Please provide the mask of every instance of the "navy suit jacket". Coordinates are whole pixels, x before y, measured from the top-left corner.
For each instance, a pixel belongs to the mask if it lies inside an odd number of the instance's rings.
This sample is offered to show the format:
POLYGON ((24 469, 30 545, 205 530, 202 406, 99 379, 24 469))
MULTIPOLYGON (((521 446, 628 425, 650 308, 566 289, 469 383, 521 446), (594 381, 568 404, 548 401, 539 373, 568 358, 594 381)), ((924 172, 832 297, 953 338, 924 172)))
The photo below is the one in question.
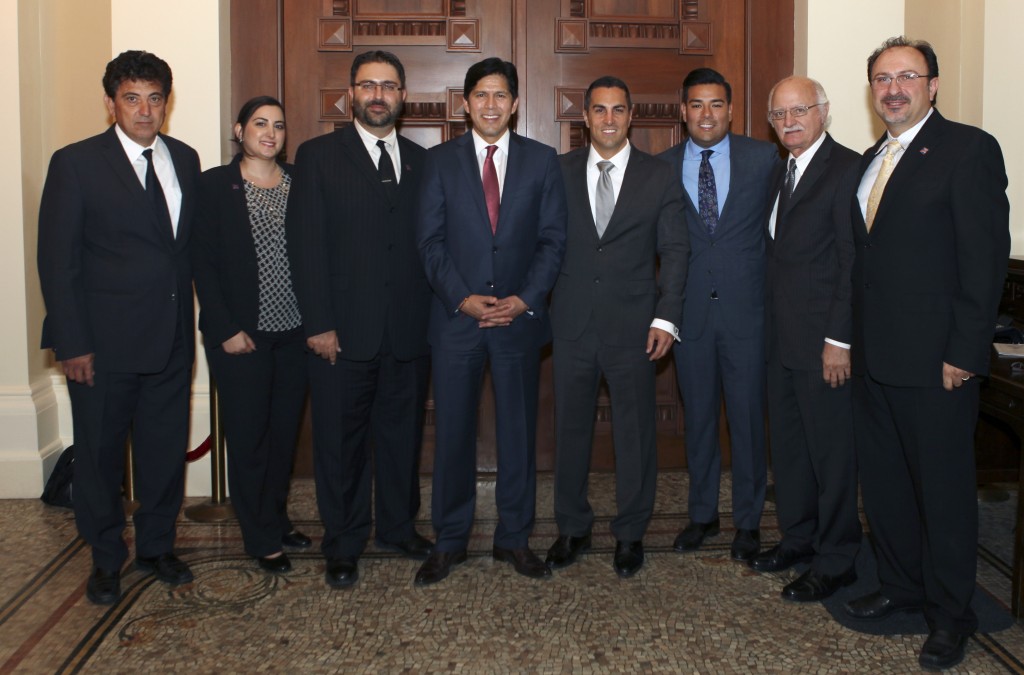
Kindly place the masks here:
POLYGON ((430 291, 416 247, 415 224, 420 183, 426 151, 411 140, 398 136, 401 165, 397 194, 392 195, 381 182, 372 159, 353 125, 302 143, 296 154, 294 180, 286 226, 293 279, 307 337, 335 329, 344 360, 367 361, 377 357, 386 334, 394 357, 405 362, 429 354, 426 336, 430 291))
MULTIPOLYGON (((689 232, 690 254, 686 293, 681 320, 677 323, 682 339, 696 340, 702 337, 711 303, 719 301, 723 319, 734 337, 749 337, 763 332, 765 255, 764 226, 772 200, 772 172, 781 162, 774 144, 730 133, 730 189, 725 203, 720 209, 720 216, 714 236, 709 235, 690 196, 684 195, 686 221, 689 232), (712 291, 716 292, 718 300, 711 299, 712 291)), ((675 175, 681 183, 685 141, 658 155, 671 163, 675 175)))
POLYGON ((475 348, 489 330, 491 339, 521 348, 539 346, 550 340, 550 327, 546 309, 547 296, 554 285, 565 250, 567 206, 561 171, 553 148, 510 132, 509 148, 496 233, 492 233, 471 131, 429 150, 422 183, 417 238, 426 273, 434 292, 430 321, 429 338, 432 346, 465 351, 475 348), (477 321, 456 311, 465 298, 473 293, 501 298, 517 294, 531 310, 502 329, 478 329, 477 321))
MULTIPOLYGON (((935 110, 901 157, 887 183, 869 234, 856 195, 851 202, 856 250, 853 278, 854 337, 851 356, 853 371, 891 386, 942 387, 942 362, 979 374, 988 373, 996 311, 1005 279, 1010 246, 1007 178, 1000 148, 995 138, 978 128, 946 120, 935 110)), ((863 176, 878 147, 878 142, 863 154, 857 177, 863 176)))
POLYGON ((53 154, 42 194, 39 219, 38 271, 47 311, 42 333, 42 347, 54 349, 58 361, 95 353, 95 367, 110 372, 155 373, 165 369, 179 324, 182 328, 187 357, 191 361, 194 354, 192 279, 188 248, 196 205, 200 165, 197 153, 184 143, 160 134, 170 153, 183 196, 176 237, 162 225, 112 126, 103 133, 65 147, 53 154))
MULTIPOLYGON (((766 232, 767 256, 767 319, 766 330, 770 346, 786 368, 800 370, 822 370, 821 358, 825 337, 848 344, 852 341, 851 277, 854 253, 852 224, 849 209, 850 197, 857 190, 859 156, 853 151, 839 144, 828 134, 804 171, 791 198, 777 214, 775 239, 766 232)), ((780 164, 774 177, 773 195, 777 195, 782 188, 786 172, 785 164, 780 164)))
POLYGON ((683 224, 683 188, 668 164, 632 146, 612 216, 603 235, 598 237, 590 202, 590 193, 587 181, 587 165, 590 149, 589 145, 560 157, 570 207, 567 250, 553 295, 551 312, 554 334, 558 339, 578 340, 592 320, 604 344, 625 347, 641 347, 645 345, 652 320, 657 317, 675 323, 681 313, 689 249, 687 231, 683 224))

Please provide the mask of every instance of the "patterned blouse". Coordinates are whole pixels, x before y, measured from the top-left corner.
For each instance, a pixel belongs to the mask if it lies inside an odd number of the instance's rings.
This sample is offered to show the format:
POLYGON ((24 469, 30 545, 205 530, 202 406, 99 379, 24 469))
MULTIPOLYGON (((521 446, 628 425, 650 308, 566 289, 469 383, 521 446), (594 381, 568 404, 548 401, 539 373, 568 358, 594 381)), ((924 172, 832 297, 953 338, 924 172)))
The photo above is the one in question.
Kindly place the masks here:
POLYGON ((292 285, 285 233, 285 217, 291 182, 290 176, 282 170, 282 179, 278 185, 270 188, 259 187, 248 181, 244 181, 247 205, 258 264, 259 292, 259 315, 257 329, 266 332, 279 332, 294 329, 302 323, 296 297, 292 285))

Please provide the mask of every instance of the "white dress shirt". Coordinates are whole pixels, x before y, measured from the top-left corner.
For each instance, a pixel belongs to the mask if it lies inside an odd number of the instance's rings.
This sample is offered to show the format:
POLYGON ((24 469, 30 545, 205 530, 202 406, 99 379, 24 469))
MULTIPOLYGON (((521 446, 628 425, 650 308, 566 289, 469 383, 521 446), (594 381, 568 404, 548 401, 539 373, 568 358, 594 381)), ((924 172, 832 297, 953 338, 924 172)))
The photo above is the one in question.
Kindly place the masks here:
POLYGON ((355 127, 359 136, 367 150, 375 167, 378 166, 380 158, 380 149, 376 141, 383 140, 393 165, 397 181, 400 183, 401 179, 401 165, 399 147, 397 141, 397 134, 394 127, 386 137, 380 138, 372 134, 364 128, 358 119, 355 119, 355 127))
POLYGON ((875 155, 864 174, 857 192, 857 196, 862 215, 866 220, 867 204, 870 194, 881 168, 882 162, 885 156, 885 150, 889 141, 898 140, 901 147, 895 154, 893 160, 893 171, 904 154, 906 149, 912 142, 932 113, 935 108, 931 108, 922 120, 899 136, 894 137, 887 133, 886 137, 878 146, 875 151, 875 155))
POLYGON ((497 175, 499 188, 499 201, 503 191, 504 180, 506 172, 510 135, 508 129, 495 143, 489 143, 483 140, 474 129, 472 133, 475 151, 482 180, 484 161, 486 160, 487 152, 486 148, 490 145, 496 145, 497 149, 492 157, 497 175))
MULTIPOLYGON (((153 151, 154 170, 163 192, 167 204, 174 235, 177 235, 181 207, 182 195, 181 190, 168 147, 158 135, 151 147, 153 151)), ((121 128, 115 124, 115 131, 134 170, 140 181, 141 185, 145 189, 148 160, 142 154, 148 148, 140 145, 127 136, 121 128)))

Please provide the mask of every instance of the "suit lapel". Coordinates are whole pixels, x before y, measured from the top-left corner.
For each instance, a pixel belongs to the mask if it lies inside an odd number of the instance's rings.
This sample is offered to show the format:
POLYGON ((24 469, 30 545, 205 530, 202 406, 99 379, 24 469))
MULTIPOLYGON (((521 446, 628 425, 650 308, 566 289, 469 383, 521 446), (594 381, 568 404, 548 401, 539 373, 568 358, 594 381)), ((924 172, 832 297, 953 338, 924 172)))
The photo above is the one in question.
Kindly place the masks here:
POLYGON ((592 238, 597 241, 596 225, 591 207, 587 171, 587 163, 589 150, 579 151, 570 159, 569 176, 566 186, 567 198, 571 200, 570 213, 576 212, 582 215, 577 221, 583 229, 589 229, 592 238))
POLYGON ((371 188, 379 198, 391 203, 393 196, 382 184, 376 167, 354 124, 344 128, 339 133, 339 138, 344 154, 348 156, 359 172, 364 176, 371 188))
MULTIPOLYGON (((524 177, 524 165, 525 157, 522 146, 523 142, 519 136, 509 131, 508 155, 504 180, 501 190, 502 199, 500 200, 498 224, 496 234, 501 232, 503 223, 513 223, 510 213, 515 206, 514 200, 504 198, 509 195, 515 194, 524 177)), ((481 191, 479 195, 483 196, 481 179, 481 191)))
POLYGON ((114 174, 123 185, 136 203, 136 211, 141 214, 146 214, 149 223, 160 241, 172 246, 171 233, 163 232, 152 204, 130 161, 112 125, 109 129, 104 140, 104 155, 114 174))
POLYGON ((896 195, 928 161, 930 146, 940 141, 945 121, 937 110, 933 110, 931 116, 904 151, 887 182, 877 209, 872 230, 879 224, 884 225, 884 220, 887 213, 891 209, 895 199, 890 195, 896 195))
POLYGON ((405 198, 405 194, 415 182, 411 179, 414 171, 418 171, 419 167, 414 167, 411 158, 414 154, 410 147, 410 142, 401 136, 397 136, 398 141, 401 167, 401 175, 399 179, 398 194, 400 197, 405 198))
POLYGON ((181 193, 181 202, 177 226, 170 240, 173 246, 189 241, 190 229, 196 196, 191 176, 185 173, 188 160, 184 153, 178 151, 178 146, 164 141, 169 151, 181 193))
POLYGON ((793 193, 787 202, 784 212, 779 214, 777 220, 786 214, 810 192, 816 183, 824 174, 831 156, 832 148, 834 141, 827 135, 825 140, 816 153, 802 175, 793 193))
POLYGON ((645 158, 634 147, 631 151, 627 164, 624 170, 623 179, 613 212, 602 238, 606 238, 613 234, 622 219, 622 214, 631 212, 634 208, 633 203, 643 191, 644 168, 643 163, 645 158))
MULTIPOLYGON (((467 131, 458 141, 462 146, 457 154, 462 171, 467 185, 471 186, 469 191, 478 209, 482 225, 490 229, 490 217, 488 212, 484 195, 481 174, 475 153, 475 149, 471 131, 467 131)), ((510 160, 506 168, 506 181, 502 191, 503 195, 508 194, 509 182, 508 180, 511 168, 511 142, 510 145, 510 160)), ((499 212, 499 227, 500 229, 501 218, 502 208, 499 212)))

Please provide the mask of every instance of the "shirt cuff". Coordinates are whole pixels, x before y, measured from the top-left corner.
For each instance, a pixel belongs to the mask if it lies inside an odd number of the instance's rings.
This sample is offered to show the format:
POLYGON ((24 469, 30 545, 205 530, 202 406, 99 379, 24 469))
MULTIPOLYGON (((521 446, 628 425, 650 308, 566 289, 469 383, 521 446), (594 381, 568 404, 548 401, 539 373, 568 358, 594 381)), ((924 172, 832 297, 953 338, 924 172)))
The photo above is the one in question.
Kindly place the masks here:
POLYGON ((840 348, 848 350, 851 348, 851 345, 846 343, 840 342, 826 337, 824 340, 827 343, 840 348))
POLYGON ((651 328, 658 328, 672 335, 675 341, 680 341, 678 329, 674 324, 668 321, 656 318, 651 322, 651 328))

